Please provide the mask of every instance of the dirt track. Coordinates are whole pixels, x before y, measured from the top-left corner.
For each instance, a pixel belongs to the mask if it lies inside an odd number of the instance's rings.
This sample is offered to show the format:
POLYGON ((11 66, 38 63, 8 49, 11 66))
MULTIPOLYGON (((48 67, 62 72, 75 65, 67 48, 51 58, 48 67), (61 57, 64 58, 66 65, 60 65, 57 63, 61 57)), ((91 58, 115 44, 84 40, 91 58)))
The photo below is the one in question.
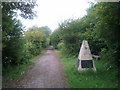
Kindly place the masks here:
POLYGON ((67 86, 68 86, 66 81, 67 81, 64 75, 64 72, 63 67, 61 63, 59 58, 54 51, 55 50, 46 50, 46 51, 42 57, 37 60, 35 66, 27 72, 27 73, 19 83, 20 84, 16 87, 19 88, 67 88, 67 86))

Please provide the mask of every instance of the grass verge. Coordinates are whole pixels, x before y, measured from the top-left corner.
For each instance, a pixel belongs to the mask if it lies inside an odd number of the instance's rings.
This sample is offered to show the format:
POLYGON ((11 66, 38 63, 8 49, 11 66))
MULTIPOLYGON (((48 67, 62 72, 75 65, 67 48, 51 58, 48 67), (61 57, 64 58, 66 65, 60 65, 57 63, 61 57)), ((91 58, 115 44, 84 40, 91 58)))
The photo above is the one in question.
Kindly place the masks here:
POLYGON ((8 88, 12 86, 14 82, 15 83, 17 83, 20 79, 21 81, 21 79, 27 72, 27 71, 35 65, 35 61, 42 56, 42 54, 46 51, 44 50, 43 50, 40 55, 36 56, 31 59, 30 59, 28 63, 22 64, 18 66, 6 66, 8 67, 4 69, 6 70, 2 70, 5 71, 2 73, 4 73, 2 77, 2 87, 4 88, 8 88))
POLYGON ((77 57, 73 56, 66 56, 61 53, 61 52, 56 50, 57 53, 60 57, 62 61, 62 62, 65 66, 65 72, 68 79, 69 87, 72 88, 117 88, 118 86, 118 79, 116 74, 117 70, 107 70, 103 67, 105 67, 105 63, 107 62, 101 60, 99 61, 95 61, 95 65, 97 70, 97 72, 91 71, 90 70, 86 71, 79 71, 77 70, 77 66, 76 61, 77 63, 77 57))

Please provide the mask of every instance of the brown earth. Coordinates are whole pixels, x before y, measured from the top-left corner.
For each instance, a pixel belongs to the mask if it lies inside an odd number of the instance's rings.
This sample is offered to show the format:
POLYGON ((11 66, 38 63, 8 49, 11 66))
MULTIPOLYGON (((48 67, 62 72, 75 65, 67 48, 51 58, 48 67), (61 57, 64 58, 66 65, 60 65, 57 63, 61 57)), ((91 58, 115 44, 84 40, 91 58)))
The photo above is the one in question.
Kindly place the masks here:
POLYGON ((60 59, 56 54, 50 47, 43 55, 42 57, 37 60, 36 59, 35 65, 32 69, 28 70, 27 74, 24 76, 22 80, 20 80, 20 82, 14 87, 21 88, 67 88, 68 86, 66 78, 65 78, 63 66, 61 63, 60 59))

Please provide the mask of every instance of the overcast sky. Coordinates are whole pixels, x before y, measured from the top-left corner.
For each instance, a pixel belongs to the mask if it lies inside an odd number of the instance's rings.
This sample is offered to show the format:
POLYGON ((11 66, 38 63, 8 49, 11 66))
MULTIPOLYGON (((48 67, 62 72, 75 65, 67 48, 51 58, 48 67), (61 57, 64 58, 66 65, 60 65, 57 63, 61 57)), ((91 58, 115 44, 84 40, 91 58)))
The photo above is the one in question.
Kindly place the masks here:
POLYGON ((90 6, 89 1, 95 1, 93 0, 37 0, 38 7, 35 8, 35 9, 37 12, 37 17, 33 20, 29 20, 23 19, 19 16, 18 18, 20 19, 22 23, 26 28, 26 29, 33 26, 37 26, 39 27, 43 26, 47 26, 53 31, 58 27, 58 23, 67 19, 72 18, 76 19, 82 17, 86 14, 86 10, 89 6, 89 4, 90 6))

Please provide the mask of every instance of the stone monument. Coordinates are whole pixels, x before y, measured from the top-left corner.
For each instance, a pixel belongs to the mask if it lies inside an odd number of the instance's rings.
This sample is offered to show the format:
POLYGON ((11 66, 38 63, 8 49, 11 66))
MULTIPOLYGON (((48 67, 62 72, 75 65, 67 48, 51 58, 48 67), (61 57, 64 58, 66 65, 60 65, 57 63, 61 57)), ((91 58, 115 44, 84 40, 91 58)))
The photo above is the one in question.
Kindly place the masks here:
POLYGON ((78 58, 78 68, 79 72, 81 70, 86 70, 91 69, 95 71, 96 71, 96 70, 92 56, 88 43, 86 40, 83 40, 80 50, 78 58))

